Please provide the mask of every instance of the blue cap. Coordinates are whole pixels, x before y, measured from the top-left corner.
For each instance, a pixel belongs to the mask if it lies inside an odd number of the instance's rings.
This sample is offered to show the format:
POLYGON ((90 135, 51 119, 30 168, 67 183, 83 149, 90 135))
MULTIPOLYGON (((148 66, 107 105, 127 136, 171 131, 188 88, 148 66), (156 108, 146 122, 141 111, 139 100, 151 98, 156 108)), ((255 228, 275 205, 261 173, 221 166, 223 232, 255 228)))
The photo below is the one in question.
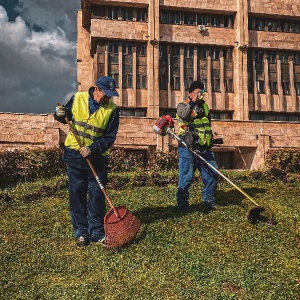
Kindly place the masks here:
POLYGON ((116 90, 115 91, 116 85, 115 80, 110 77, 104 76, 100 77, 99 77, 96 82, 96 86, 100 88, 108 97, 119 96, 119 95, 116 90))

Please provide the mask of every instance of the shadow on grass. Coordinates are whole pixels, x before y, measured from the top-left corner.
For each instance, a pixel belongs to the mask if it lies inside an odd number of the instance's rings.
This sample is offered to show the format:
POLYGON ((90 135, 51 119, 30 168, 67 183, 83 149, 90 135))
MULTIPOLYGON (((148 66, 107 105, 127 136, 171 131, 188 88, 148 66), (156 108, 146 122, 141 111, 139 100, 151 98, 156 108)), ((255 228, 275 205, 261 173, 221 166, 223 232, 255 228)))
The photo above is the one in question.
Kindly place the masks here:
MULTIPOLYGON (((249 203, 253 203, 249 199, 244 196, 241 192, 235 189, 227 191, 219 190, 218 189, 216 196, 216 202, 219 206, 236 205, 241 205, 241 203, 246 199, 249 203)), ((259 188, 253 187, 255 188, 247 188, 243 189, 244 192, 249 195, 249 197, 253 199, 256 203, 255 196, 257 195, 266 193, 268 191, 265 189, 259 188)))
MULTIPOLYGON (((176 203, 172 206, 156 207, 150 207, 148 206, 134 212, 135 215, 141 220, 143 225, 140 232, 135 239, 135 243, 139 243, 144 239, 147 234, 148 225, 155 222, 164 220, 181 218, 189 215, 194 212, 199 212, 203 214, 208 214, 212 212, 203 207, 202 202, 194 204, 191 204, 187 212, 182 212, 178 210, 176 203)), ((221 191, 219 190, 217 193, 217 197, 216 201, 217 205, 221 207, 225 207, 231 205, 235 205, 240 206, 245 199, 250 202, 246 197, 237 190, 221 191)), ((255 188, 247 188, 242 191, 247 193, 252 199, 256 195, 266 193, 267 189, 255 188)), ((258 222, 269 222, 268 218, 260 215, 259 219, 251 224, 255 224, 258 222)), ((127 248, 130 244, 123 246, 127 248)), ((275 225, 270 223, 268 224, 275 225)))
MULTIPOLYGON (((210 211, 206 209, 202 206, 202 202, 195 204, 191 204, 189 207, 188 212, 182 212, 178 210, 176 203, 174 200, 174 206, 154 207, 144 207, 141 209, 134 212, 140 220, 142 220, 143 224, 149 224, 161 220, 179 218, 194 212, 200 212, 204 214, 210 213, 210 211)), ((216 204, 219 206, 238 205, 239 207, 244 200, 245 200, 245 196, 236 190, 230 190, 226 192, 222 191, 217 191, 216 204)), ((244 190, 251 198, 258 194, 264 193, 268 190, 259 188, 248 188, 244 190)), ((246 198, 249 203, 250 200, 246 198)))

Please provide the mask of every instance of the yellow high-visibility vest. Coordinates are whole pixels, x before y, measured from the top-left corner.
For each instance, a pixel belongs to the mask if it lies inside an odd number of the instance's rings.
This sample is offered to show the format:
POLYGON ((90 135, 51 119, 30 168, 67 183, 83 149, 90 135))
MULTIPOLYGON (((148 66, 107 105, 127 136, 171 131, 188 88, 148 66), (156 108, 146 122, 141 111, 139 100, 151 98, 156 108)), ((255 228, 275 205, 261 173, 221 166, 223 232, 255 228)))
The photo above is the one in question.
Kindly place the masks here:
MULTIPOLYGON (((192 126, 199 137, 199 139, 196 145, 205 146, 211 146, 212 136, 212 130, 211 123, 208 117, 209 115, 209 108, 206 102, 204 102, 203 107, 203 114, 199 116, 195 110, 192 111, 191 115, 191 119, 189 122, 181 119, 177 116, 179 128, 178 134, 179 136, 183 134, 188 128, 188 127, 192 126)), ((189 103, 188 99, 183 102, 185 103, 189 103)))
MULTIPOLYGON (((72 127, 74 128, 83 146, 90 146, 94 142, 100 139, 106 129, 108 123, 111 115, 117 106, 112 100, 108 100, 106 104, 100 107, 96 112, 91 115, 89 113, 89 96, 88 92, 79 92, 75 94, 72 109, 73 119, 71 123, 72 127)), ((77 150, 80 148, 72 132, 70 130, 65 141, 65 146, 77 150)), ((109 154, 109 149, 101 155, 105 156, 109 154)))

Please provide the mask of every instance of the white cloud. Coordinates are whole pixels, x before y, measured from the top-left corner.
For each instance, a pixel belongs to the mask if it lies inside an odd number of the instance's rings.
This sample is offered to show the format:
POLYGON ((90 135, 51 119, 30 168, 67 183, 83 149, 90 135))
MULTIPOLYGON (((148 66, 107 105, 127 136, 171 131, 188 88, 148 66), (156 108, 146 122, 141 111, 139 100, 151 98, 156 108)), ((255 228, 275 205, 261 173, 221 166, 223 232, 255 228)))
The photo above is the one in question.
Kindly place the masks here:
MULTIPOLYGON (((0 8, 0 58, 1 62, 0 71, 0 87, 2 98, 0 102, 0 112, 9 112, 50 113, 54 111, 56 102, 59 101, 65 103, 76 90, 76 37, 72 40, 68 39, 69 34, 66 28, 71 26, 68 22, 68 15, 64 16, 65 22, 62 22, 60 28, 51 21, 51 17, 57 20, 60 18, 55 16, 55 7, 60 4, 73 1, 25 1, 24 3, 25 12, 22 17, 18 16, 14 22, 9 22, 6 11, 1 5, 0 8), (42 18, 45 18, 45 25, 42 30, 35 31, 27 25, 30 23, 41 27, 42 22, 42 18), (41 12, 38 20, 33 18, 34 12, 41 12), (40 4, 43 2, 43 7, 36 6, 37 2, 40 4), (51 10, 49 3, 55 3, 51 10), (30 4, 34 6, 30 10, 30 4), (27 15, 28 19, 24 19, 27 15)), ((76 19, 76 4, 70 10, 69 15, 74 15, 76 19)), ((76 26, 76 21, 72 26, 76 26)))

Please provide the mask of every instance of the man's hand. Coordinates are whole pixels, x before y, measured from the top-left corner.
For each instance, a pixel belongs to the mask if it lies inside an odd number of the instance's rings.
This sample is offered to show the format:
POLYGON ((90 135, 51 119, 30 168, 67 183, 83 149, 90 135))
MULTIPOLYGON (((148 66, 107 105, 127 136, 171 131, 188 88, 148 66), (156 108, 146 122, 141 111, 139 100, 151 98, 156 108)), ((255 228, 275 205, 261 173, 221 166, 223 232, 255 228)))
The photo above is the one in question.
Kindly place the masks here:
POLYGON ((56 106, 56 113, 57 117, 60 117, 61 118, 66 116, 66 111, 65 107, 61 106, 56 106))
POLYGON ((85 146, 79 149, 81 150, 79 150, 80 154, 84 157, 83 158, 89 157, 87 156, 91 155, 91 151, 89 147, 85 146))

